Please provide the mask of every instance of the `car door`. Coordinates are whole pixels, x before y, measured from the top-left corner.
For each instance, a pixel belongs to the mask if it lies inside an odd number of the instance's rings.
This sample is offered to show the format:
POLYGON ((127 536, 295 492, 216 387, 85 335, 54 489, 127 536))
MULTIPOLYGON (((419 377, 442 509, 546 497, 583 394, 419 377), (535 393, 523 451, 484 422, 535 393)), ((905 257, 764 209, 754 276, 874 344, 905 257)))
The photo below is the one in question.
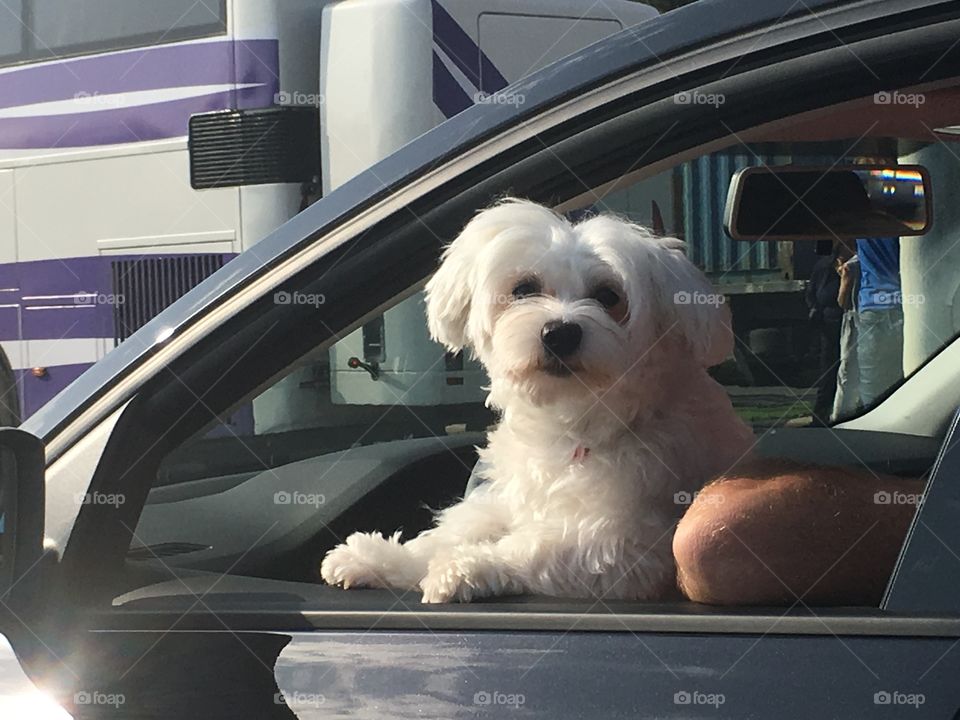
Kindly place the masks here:
MULTIPOLYGON (((960 708, 960 693, 949 682, 960 662, 950 651, 960 637, 954 605, 938 605, 935 614, 916 618, 908 601, 893 602, 909 574, 898 575, 886 608, 810 609, 799 600, 793 607, 727 611, 683 605, 656 607, 597 602, 521 605, 506 602, 424 608, 411 593, 349 593, 278 579, 264 550, 290 539, 270 535, 285 516, 276 495, 292 489, 268 483, 259 489, 262 504, 213 530, 228 545, 265 514, 263 534, 206 564, 186 568, 176 559, 209 551, 208 543, 137 543, 147 509, 190 500, 186 488, 164 487, 163 464, 192 438, 207 438, 220 417, 282 385, 294 367, 316 366, 318 355, 418 291, 441 251, 474 210, 506 190, 565 209, 581 207, 623 178, 705 152, 713 142, 877 92, 948 80, 958 74, 957 9, 950 4, 894 2, 800 8, 772 2, 746 27, 729 19, 730 3, 697 5, 606 41, 515 86, 530 101, 522 108, 492 105, 466 112, 312 207, 131 338, 131 351, 93 373, 115 373, 106 386, 86 393, 77 409, 64 409, 69 393, 33 423, 48 442, 53 477, 82 487, 81 500, 59 513, 60 565, 48 591, 56 602, 21 644, 26 665, 78 717, 324 717, 328 715, 614 717, 868 717, 904 704, 932 717, 951 716, 960 708), (723 102, 685 102, 686 92, 723 102), (695 34, 712 22, 717 38, 695 34), (283 302, 277 293, 316 301, 283 302), (449 148, 426 163, 420 154, 449 148), (589 66, 616 69, 590 75, 589 66)), ((454 480, 435 489, 438 499, 457 495, 470 472, 470 442, 426 437, 417 447, 389 445, 422 439, 417 417, 408 419, 413 437, 386 438, 397 479, 407 467, 447 468, 454 480)), ((276 466, 263 452, 235 443, 224 454, 250 452, 265 480, 281 482, 302 455, 276 466)), ((207 491, 213 504, 245 485, 249 468, 218 476, 207 491)), ((417 499, 378 484, 371 512, 388 513, 417 499)), ((369 521, 332 515, 330 535, 369 521)), ((354 487, 348 475, 340 494, 306 506, 304 516, 354 487)), ((953 461, 949 442, 932 481, 953 461)), ((157 522, 158 532, 177 524, 176 512, 157 522)), ((338 456, 327 464, 343 468, 354 461, 338 456)), ((394 400, 402 413, 406 388, 394 400)))

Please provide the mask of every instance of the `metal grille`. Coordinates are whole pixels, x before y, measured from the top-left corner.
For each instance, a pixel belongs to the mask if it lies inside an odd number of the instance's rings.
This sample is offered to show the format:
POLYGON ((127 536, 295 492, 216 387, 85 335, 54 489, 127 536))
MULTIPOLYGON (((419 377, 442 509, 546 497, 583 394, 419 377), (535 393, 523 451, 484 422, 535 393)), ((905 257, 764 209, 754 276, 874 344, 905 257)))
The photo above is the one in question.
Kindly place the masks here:
POLYGON ((262 184, 301 182, 309 181, 320 173, 319 128, 319 112, 313 108, 286 107, 251 110, 230 110, 192 115, 189 124, 189 147, 191 186, 196 189, 262 184))
POLYGON ((682 169, 683 191, 684 236, 688 244, 688 253, 694 263, 709 273, 721 273, 756 270, 774 270, 777 266, 777 244, 768 242, 746 243, 733 240, 727 236, 723 228, 723 215, 731 178, 737 170, 749 166, 782 164, 785 159, 763 154, 753 154, 744 149, 714 153, 685 164, 682 169))
POLYGON ((224 265, 224 256, 219 254, 198 254, 185 256, 151 256, 130 260, 118 260, 111 263, 112 282, 114 295, 120 300, 114 307, 114 334, 115 344, 125 340, 168 306, 224 265))

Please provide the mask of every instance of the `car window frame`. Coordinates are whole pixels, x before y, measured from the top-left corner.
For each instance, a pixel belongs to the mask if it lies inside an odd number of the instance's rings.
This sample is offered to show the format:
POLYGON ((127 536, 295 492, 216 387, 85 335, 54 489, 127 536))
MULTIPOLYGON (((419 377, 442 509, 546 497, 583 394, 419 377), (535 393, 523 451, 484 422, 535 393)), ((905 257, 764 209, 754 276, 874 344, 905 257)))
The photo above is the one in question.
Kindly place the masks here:
MULTIPOLYGON (((599 138, 609 135, 623 139, 624 134, 641 126, 652 139, 655 129, 663 127, 678 110, 671 100, 674 89, 688 90, 704 68, 693 68, 681 75, 675 72, 668 65, 639 73, 659 79, 652 87, 640 80, 640 89, 620 84, 620 95, 596 106, 596 110, 578 116, 574 109, 582 103, 593 102, 594 98, 567 101, 551 129, 565 126, 567 134, 544 138, 544 131, 537 135, 535 120, 490 139, 468 156, 456 159, 401 189, 379 204, 363 210, 360 214, 260 276, 236 294, 213 307, 187 330, 202 335, 175 361, 186 362, 209 350, 210 343, 202 339, 208 330, 235 325, 253 307, 300 273, 316 271, 318 262, 332 259, 338 249, 346 248, 351 240, 359 244, 350 247, 367 247, 385 251, 390 242, 412 243, 416 232, 431 231, 434 258, 439 252, 440 237, 451 238, 475 208, 483 205, 508 185, 524 194, 542 199, 553 196, 557 204, 583 190, 553 181, 583 162, 584 147, 601 147, 599 138), (524 144, 527 153, 517 160, 516 146, 524 144), (507 167, 500 165, 508 156, 517 162, 507 167), (544 175, 541 168, 553 166, 553 174, 544 175), (596 112, 606 113, 606 119, 599 120, 596 112), (405 235, 396 230, 398 226, 404 228, 405 235)), ((129 543, 117 542, 118 521, 130 530, 131 514, 145 498, 147 488, 140 487, 130 494, 134 500, 112 519, 92 508, 84 508, 67 548, 74 574, 86 576, 86 586, 96 586, 86 572, 95 556, 103 568, 93 576, 103 578, 105 587, 110 587, 108 557, 116 562, 129 543), (113 523, 113 532, 104 532, 104 523, 113 523)), ((793 48, 784 48, 787 56, 779 61, 697 86, 705 92, 723 92, 728 97, 748 96, 756 90, 755 73, 767 71, 780 85, 790 73, 809 82, 816 77, 822 86, 827 67, 855 70, 857 62, 845 56, 850 50, 841 45, 799 58, 793 48)), ((860 41, 862 50, 870 49, 870 53, 884 69, 884 74, 876 77, 876 86, 888 81, 898 88, 912 83, 895 80, 903 76, 904 68, 898 67, 890 46, 923 48, 933 54, 933 48, 943 49, 960 25, 955 18, 932 29, 925 27, 899 30, 893 42, 890 35, 860 41)), ((142 385, 111 437, 91 487, 106 492, 112 489, 105 469, 138 466, 146 479, 149 454, 133 458, 138 444, 129 441, 149 428, 142 415, 146 394, 142 385)), ((705 146, 716 139, 703 134, 702 127, 692 146, 687 138, 680 143, 660 145, 647 159, 650 164, 684 150, 705 146)), ((815 108, 853 98, 841 76, 832 92, 820 93, 815 108)), ((170 343, 137 370, 156 377, 156 367, 169 364, 170 343)), ((369 309, 334 331, 340 332, 359 325, 390 301, 396 292, 369 309)), ((600 185, 612 169, 606 165, 587 174, 582 184, 600 185)), ((478 613, 470 609, 455 610, 456 621, 469 625, 478 613)), ((812 632, 810 620, 822 624, 818 618, 796 618, 796 632, 812 632)), ((308 211, 300 217, 293 231, 305 230, 311 216, 308 211)), ((757 614, 748 624, 755 631, 763 617, 757 614)), ((526 626, 535 627, 534 614, 524 614, 526 626)), ((951 618, 942 619, 953 632, 960 628, 951 618)), ((796 98, 803 109, 790 111, 788 115, 814 108, 796 98)), ((879 618, 865 616, 862 621, 872 628, 879 618)), ((322 288, 306 285, 296 290, 312 292, 322 288)), ((732 625, 724 621, 715 630, 722 633, 732 625)), ((740 119, 748 127, 758 124, 756 120, 740 119)), ((917 632, 912 624, 903 632, 917 632)), ((90 600, 105 600, 94 593, 90 600)), ((450 613, 429 613, 430 618, 450 613)), ((551 107, 544 116, 559 111, 551 107)), ((743 129, 735 120, 732 129, 743 129)), ((855 96, 863 97, 863 85, 855 96)), ((865 81, 870 91, 872 81, 865 81)))

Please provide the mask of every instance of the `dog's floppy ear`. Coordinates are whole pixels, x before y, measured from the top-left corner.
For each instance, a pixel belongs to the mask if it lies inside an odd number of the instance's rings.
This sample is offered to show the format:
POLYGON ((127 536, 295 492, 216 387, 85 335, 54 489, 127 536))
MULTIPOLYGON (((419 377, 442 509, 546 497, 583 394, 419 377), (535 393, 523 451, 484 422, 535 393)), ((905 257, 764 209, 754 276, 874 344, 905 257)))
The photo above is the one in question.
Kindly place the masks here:
POLYGON ((473 295, 481 285, 480 265, 486 248, 493 243, 506 231, 519 230, 529 233, 530 237, 551 233, 552 229, 563 225, 565 221, 548 208, 523 199, 505 198, 475 215, 442 255, 440 268, 426 286, 426 298, 428 325, 432 337, 450 350, 457 351, 470 344, 480 356, 489 340, 489 318, 485 312, 472 312, 473 295))
POLYGON ((468 344, 466 329, 469 317, 472 291, 472 257, 474 252, 466 230, 443 252, 440 267, 426 285, 426 302, 428 325, 431 336, 450 350, 456 352, 468 344))
POLYGON ((730 314, 723 295, 716 292, 707 278, 686 256, 684 243, 676 238, 655 236, 646 228, 611 215, 600 215, 584 221, 577 226, 585 237, 592 239, 597 252, 607 263, 621 271, 628 297, 632 321, 642 330, 652 329, 658 338, 679 336, 700 366, 709 367, 720 363, 732 353, 733 343, 730 314))
POLYGON ((654 247, 652 262, 649 266, 653 276, 651 280, 656 290, 656 296, 667 325, 662 330, 672 327, 671 332, 681 332, 689 349, 703 367, 710 367, 722 362, 732 354, 734 343, 730 311, 722 294, 716 291, 706 276, 686 256, 684 242, 674 238, 658 238, 649 236, 644 240, 654 247))

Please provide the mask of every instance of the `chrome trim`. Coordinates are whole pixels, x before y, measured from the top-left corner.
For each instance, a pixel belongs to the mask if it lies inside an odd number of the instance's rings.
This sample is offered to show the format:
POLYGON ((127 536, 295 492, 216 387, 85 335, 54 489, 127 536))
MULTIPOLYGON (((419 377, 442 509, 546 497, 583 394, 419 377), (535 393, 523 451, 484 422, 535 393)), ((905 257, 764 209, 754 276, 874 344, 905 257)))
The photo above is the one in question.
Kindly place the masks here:
POLYGON ((698 606, 691 603, 689 612, 617 613, 615 607, 604 613, 553 612, 540 609, 523 612, 452 610, 441 608, 434 611, 306 611, 299 612, 229 611, 185 613, 181 610, 143 610, 115 608, 100 615, 101 628, 95 632, 194 632, 194 629, 171 630, 172 624, 200 625, 204 631, 266 630, 280 627, 290 630, 366 630, 471 631, 490 630, 507 631, 602 632, 775 635, 846 635, 906 637, 960 637, 960 618, 881 616, 879 610, 869 609, 877 615, 846 616, 832 615, 830 609, 824 609, 824 615, 795 615, 783 608, 761 608, 753 615, 714 612, 697 612, 698 606), (129 630, 116 627, 127 622, 135 628, 129 630), (200 622, 183 622, 187 617, 200 622))

